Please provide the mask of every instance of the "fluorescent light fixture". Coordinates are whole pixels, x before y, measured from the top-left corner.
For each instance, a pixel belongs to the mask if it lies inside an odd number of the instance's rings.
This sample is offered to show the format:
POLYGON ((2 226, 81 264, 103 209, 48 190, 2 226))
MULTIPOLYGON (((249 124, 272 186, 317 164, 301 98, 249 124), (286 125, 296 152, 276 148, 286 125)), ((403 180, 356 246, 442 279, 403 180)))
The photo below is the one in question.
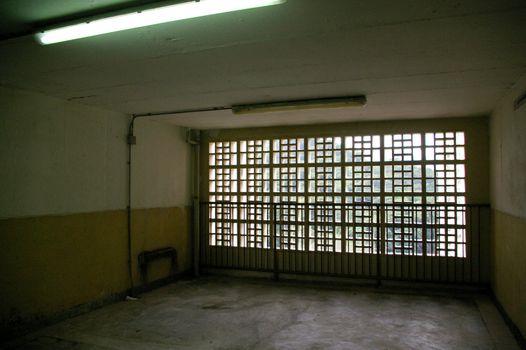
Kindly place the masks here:
POLYGON ((280 4, 287 0, 201 0, 171 5, 125 14, 100 19, 78 24, 70 25, 55 29, 44 31, 35 35, 38 41, 44 45, 56 43, 125 30, 180 20, 205 16, 254 8, 280 4))
POLYGON ((231 107, 234 114, 251 114, 258 113, 277 112, 299 110, 307 109, 330 108, 359 107, 366 104, 366 97, 362 95, 358 96, 353 96, 335 97, 314 99, 300 100, 286 101, 265 103, 242 105, 237 105, 231 107))

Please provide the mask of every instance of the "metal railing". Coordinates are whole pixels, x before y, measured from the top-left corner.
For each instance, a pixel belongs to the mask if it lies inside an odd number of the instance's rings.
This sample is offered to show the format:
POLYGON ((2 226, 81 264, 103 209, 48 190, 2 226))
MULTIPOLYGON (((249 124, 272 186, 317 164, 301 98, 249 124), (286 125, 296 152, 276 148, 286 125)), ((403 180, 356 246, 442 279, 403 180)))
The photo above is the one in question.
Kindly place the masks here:
POLYGON ((367 278, 382 280, 396 280, 482 284, 488 282, 489 232, 489 205, 431 204, 377 204, 359 203, 349 204, 327 203, 272 203, 252 202, 246 203, 215 202, 201 204, 200 259, 202 267, 274 272, 276 277, 281 273, 367 278))

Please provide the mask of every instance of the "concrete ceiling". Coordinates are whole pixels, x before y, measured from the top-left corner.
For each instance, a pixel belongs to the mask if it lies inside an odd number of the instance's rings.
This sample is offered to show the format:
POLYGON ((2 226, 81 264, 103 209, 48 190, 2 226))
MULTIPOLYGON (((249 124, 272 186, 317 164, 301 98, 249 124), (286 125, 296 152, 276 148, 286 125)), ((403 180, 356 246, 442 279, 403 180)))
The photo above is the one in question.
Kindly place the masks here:
MULTIPOLYGON (((180 125, 198 128, 215 128, 378 120, 488 115, 500 98, 526 71, 526 3, 522 0, 402 0, 398 1, 384 0, 289 0, 282 5, 182 21, 47 46, 39 46, 30 35, 0 42, 0 85, 39 92, 79 103, 132 114, 227 107, 236 104, 363 94, 368 98, 367 106, 358 108, 303 111, 237 116, 229 110, 168 115, 160 118, 180 125)), ((4 36, 22 32, 58 18, 71 18, 84 12, 141 2, 109 0, 26 0, 4 0, 0 6, 0 30, 4 36)))

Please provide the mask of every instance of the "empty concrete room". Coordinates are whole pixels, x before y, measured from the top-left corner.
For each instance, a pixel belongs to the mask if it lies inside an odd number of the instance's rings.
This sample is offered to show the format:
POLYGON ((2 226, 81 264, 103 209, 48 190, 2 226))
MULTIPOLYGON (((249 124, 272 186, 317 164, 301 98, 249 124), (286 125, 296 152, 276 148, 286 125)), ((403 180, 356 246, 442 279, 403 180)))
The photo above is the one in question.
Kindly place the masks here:
POLYGON ((3 0, 0 9, 0 349, 526 349, 526 6, 522 0, 431 0, 427 1, 283 0, 3 0))

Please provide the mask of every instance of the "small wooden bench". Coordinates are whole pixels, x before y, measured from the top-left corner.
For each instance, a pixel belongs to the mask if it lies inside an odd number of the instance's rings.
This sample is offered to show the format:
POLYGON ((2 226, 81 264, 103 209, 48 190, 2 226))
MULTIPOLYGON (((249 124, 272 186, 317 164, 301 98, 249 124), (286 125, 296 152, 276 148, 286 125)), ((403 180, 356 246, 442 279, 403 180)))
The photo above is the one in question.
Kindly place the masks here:
POLYGON ((144 251, 140 253, 138 257, 139 267, 143 280, 146 281, 148 264, 153 261, 165 258, 171 258, 171 271, 170 275, 176 274, 177 266, 177 256, 176 249, 172 247, 166 247, 149 251, 144 251))

